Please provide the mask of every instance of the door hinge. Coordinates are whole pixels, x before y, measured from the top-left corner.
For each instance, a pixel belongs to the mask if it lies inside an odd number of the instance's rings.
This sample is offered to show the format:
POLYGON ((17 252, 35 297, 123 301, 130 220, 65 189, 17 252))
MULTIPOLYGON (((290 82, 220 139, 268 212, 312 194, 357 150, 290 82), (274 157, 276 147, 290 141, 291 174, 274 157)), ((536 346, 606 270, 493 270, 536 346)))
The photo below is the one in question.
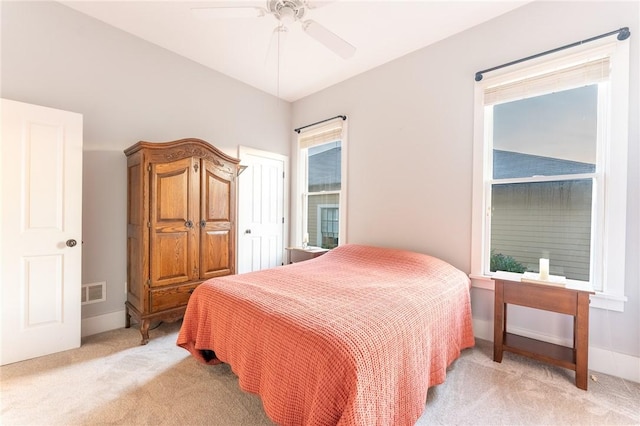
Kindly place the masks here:
POLYGON ((147 227, 150 228, 151 228, 151 223, 149 222, 147 222, 147 227))
POLYGON ((147 279, 146 283, 149 287, 151 284, 151 279, 147 279))
POLYGON ((282 222, 284 225, 285 221, 285 219, 283 216, 282 218, 282 222))
POLYGON ((151 164, 148 164, 147 166, 147 170, 150 171, 152 170, 152 168, 151 164))
POLYGON ((196 162, 193 166, 195 172, 197 173, 199 168, 198 162, 197 164, 196 162))

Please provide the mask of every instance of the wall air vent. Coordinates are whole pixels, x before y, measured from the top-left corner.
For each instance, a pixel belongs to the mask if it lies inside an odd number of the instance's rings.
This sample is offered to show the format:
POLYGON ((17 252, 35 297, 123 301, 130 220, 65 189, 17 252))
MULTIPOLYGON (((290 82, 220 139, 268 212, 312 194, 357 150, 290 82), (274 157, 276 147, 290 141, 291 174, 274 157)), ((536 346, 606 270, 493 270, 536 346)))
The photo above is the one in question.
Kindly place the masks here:
POLYGON ((96 303, 106 301, 106 282, 97 282, 99 283, 82 284, 82 295, 81 297, 82 305, 96 303))

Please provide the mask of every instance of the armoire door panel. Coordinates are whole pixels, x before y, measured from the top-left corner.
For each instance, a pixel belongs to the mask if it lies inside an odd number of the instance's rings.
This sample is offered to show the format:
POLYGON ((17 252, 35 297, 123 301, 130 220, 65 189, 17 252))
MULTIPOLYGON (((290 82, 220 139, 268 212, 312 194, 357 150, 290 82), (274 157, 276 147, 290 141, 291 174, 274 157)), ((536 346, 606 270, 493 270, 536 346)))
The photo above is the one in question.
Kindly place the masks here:
POLYGON ((156 181, 157 185, 156 200, 156 219, 158 222, 167 221, 179 221, 186 222, 189 218, 189 202, 190 170, 191 162, 189 158, 178 162, 163 164, 156 165, 156 181))
POLYGON ((231 201, 235 199, 235 186, 234 175, 224 168, 209 160, 203 160, 203 167, 201 205, 201 216, 202 220, 200 233, 200 278, 205 279, 235 273, 235 259, 233 255, 235 248, 235 242, 232 219, 235 215, 235 205, 231 201))
POLYGON ((229 199, 231 191, 230 188, 231 182, 217 176, 210 174, 207 177, 207 183, 206 192, 207 196, 206 201, 206 215, 205 219, 207 222, 212 221, 221 221, 228 222, 231 217, 231 203, 229 199))
MULTIPOLYGON (((128 197, 139 197, 142 192, 142 182, 141 163, 133 164, 128 166, 128 182, 129 186, 128 197)), ((127 211, 128 225, 141 226, 143 216, 142 209, 142 203, 136 201, 132 203, 130 198, 127 204, 127 211)))
POLYGON ((145 303, 144 284, 149 276, 142 271, 149 271, 148 260, 148 211, 145 207, 148 203, 148 195, 146 196, 145 185, 147 173, 143 170, 141 154, 127 158, 127 181, 129 187, 127 193, 127 285, 128 301, 137 309, 142 310, 145 303))
POLYGON ((187 158, 166 163, 151 164, 151 202, 152 210, 150 227, 151 227, 150 261, 151 267, 151 287, 173 284, 190 281, 198 278, 198 248, 197 229, 193 222, 197 220, 199 201, 199 176, 193 167, 194 158, 187 158))
POLYGON ((190 256, 189 251, 189 232, 180 232, 162 233, 156 234, 156 240, 152 252, 152 287, 178 283, 190 280, 193 271, 189 261, 190 256))
POLYGON ((202 211, 203 219, 208 222, 227 222, 231 221, 232 209, 231 197, 232 191, 231 187, 233 176, 221 170, 214 164, 210 161, 204 160, 203 193, 202 197, 203 207, 202 211))
POLYGON ((231 273, 232 269, 229 247, 231 235, 229 229, 220 229, 218 230, 210 230, 202 232, 201 251, 201 278, 206 279, 231 273))
MULTIPOLYGON (((130 301, 136 308, 141 309, 142 301, 141 292, 144 284, 141 281, 141 274, 137 273, 143 269, 142 260, 142 256, 137 255, 142 251, 140 238, 137 238, 135 234, 129 234, 127 240, 127 289, 130 301)), ((129 227, 133 227, 130 224, 129 227)))

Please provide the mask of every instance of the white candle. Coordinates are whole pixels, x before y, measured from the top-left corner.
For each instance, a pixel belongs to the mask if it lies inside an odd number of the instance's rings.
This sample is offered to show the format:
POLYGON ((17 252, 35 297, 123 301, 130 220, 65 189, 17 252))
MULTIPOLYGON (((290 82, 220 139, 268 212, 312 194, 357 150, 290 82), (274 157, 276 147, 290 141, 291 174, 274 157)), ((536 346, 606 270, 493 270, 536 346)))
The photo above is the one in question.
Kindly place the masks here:
POLYGON ((539 264, 539 271, 540 279, 543 280, 548 280, 549 278, 549 259, 541 258, 540 257, 539 264))

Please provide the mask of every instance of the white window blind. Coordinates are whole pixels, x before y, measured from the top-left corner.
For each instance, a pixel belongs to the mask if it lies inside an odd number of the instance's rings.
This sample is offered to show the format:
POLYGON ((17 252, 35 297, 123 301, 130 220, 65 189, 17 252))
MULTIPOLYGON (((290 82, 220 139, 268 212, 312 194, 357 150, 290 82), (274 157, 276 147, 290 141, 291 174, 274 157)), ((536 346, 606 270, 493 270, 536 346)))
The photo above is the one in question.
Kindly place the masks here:
POLYGON ((610 72, 610 58, 606 57, 559 69, 551 72, 519 79, 487 88, 485 89, 484 100, 485 105, 492 105, 541 95, 597 83, 608 79, 610 72))
POLYGON ((307 148, 342 139, 343 123, 342 117, 328 122, 302 130, 301 131, 299 137, 299 145, 301 149, 307 148))

